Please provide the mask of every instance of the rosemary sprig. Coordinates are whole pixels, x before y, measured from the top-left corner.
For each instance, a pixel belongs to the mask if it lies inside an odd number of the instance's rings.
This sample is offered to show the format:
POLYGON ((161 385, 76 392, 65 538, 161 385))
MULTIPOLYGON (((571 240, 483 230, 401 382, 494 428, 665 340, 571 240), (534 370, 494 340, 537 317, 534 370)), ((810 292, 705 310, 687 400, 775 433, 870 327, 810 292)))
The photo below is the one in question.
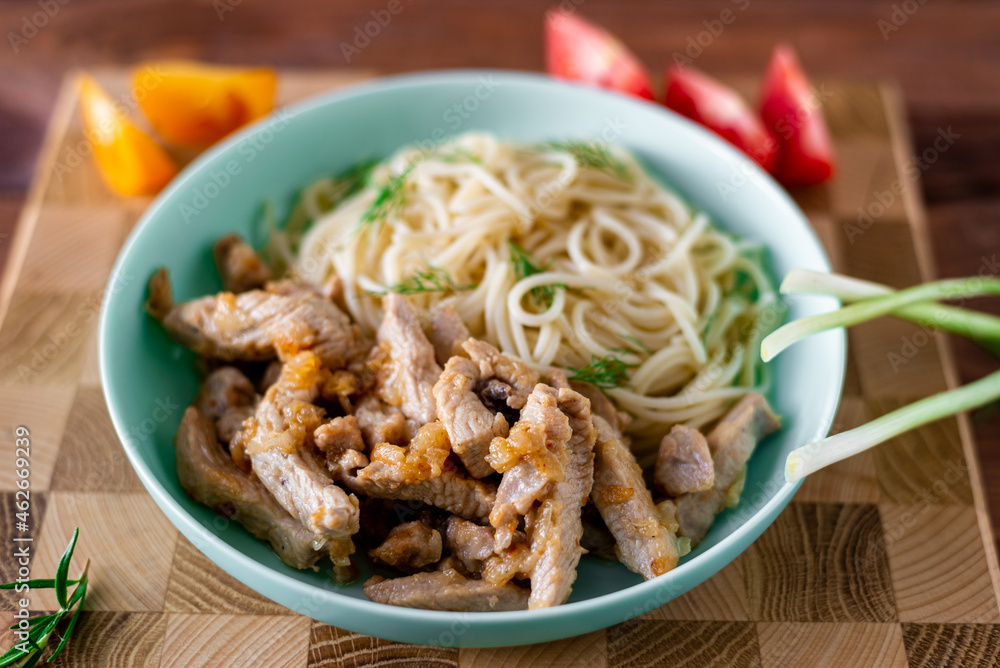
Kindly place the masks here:
MULTIPOLYGON (((89 559, 80 577, 76 580, 68 579, 68 571, 79 534, 79 528, 75 528, 69 544, 58 563, 55 579, 40 579, 0 584, 0 589, 13 589, 22 585, 37 589, 54 589, 61 609, 53 614, 34 617, 28 620, 27 638, 17 643, 13 647, 0 657, 0 668, 17 664, 17 668, 30 668, 38 663, 56 629, 65 616, 70 615, 69 622, 60 635, 58 644, 46 662, 51 663, 66 646, 77 623, 87 591, 88 581, 89 559), (73 585, 76 585, 71 595, 68 588, 73 585)), ((16 623, 8 628, 17 630, 20 624, 16 623)))
POLYGON ((591 363, 582 369, 568 368, 573 374, 570 379, 589 383, 603 389, 614 389, 628 383, 629 378, 627 370, 638 365, 628 363, 613 355, 609 355, 602 358, 592 355, 591 363))
POLYGON ((552 141, 541 144, 540 148, 545 151, 554 151, 571 154, 579 165, 601 171, 622 181, 631 182, 632 176, 626 164, 614 155, 608 148, 597 143, 577 140, 568 140, 566 141, 552 141))
MULTIPOLYGON (((540 267, 534 257, 527 251, 512 242, 507 241, 511 256, 512 267, 515 277, 519 280, 547 271, 552 262, 540 267)), ((556 289, 566 289, 567 285, 560 283, 535 286, 528 293, 534 303, 541 308, 546 310, 551 307, 555 294, 556 289)))
POLYGON ((460 285, 456 284, 450 274, 445 270, 430 264, 427 269, 419 271, 400 282, 390 286, 383 292, 378 294, 396 293, 405 295, 412 294, 440 292, 455 292, 473 290, 477 288, 477 284, 460 285))

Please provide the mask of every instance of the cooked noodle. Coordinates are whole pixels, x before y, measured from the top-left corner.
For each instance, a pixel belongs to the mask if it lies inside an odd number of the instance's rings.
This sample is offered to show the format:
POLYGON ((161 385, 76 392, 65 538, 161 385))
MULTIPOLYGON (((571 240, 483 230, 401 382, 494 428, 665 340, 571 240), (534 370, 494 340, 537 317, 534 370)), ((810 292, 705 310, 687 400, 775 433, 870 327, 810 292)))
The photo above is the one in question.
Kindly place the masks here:
MULTIPOLYGON (((638 454, 645 455, 674 422, 699 427, 715 421, 741 394, 761 386, 755 345, 766 331, 778 324, 775 293, 754 254, 758 247, 718 231, 708 219, 652 178, 624 150, 604 149, 625 172, 599 168, 558 147, 505 143, 485 134, 466 134, 430 154, 407 148, 376 168, 367 186, 316 221, 301 242, 294 270, 304 278, 322 283, 334 272, 342 279, 346 307, 361 326, 373 333, 382 318, 378 295, 429 268, 449 278, 448 286, 468 289, 416 292, 410 302, 428 313, 437 302, 449 300, 473 334, 543 370, 552 366, 578 370, 609 356, 628 365, 626 382, 606 390, 620 408, 634 417, 628 429, 638 454), (365 217, 392 177, 402 175, 399 199, 381 221, 365 217), (517 273, 517 248, 533 259, 541 272, 527 275, 517 273)), ((321 208, 307 202, 313 218, 321 208)))

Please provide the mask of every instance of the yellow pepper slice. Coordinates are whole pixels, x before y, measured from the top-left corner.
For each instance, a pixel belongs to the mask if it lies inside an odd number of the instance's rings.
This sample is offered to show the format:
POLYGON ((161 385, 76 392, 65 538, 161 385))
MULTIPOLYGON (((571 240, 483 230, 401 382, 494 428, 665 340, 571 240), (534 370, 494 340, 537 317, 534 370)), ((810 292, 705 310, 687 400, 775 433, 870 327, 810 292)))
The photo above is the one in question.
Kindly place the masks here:
POLYGON ((89 76, 84 76, 81 81, 80 106, 86 136, 91 142, 95 159, 101 175, 112 190, 123 196, 154 195, 176 175, 178 167, 166 151, 147 134, 133 124, 126 114, 119 108, 108 94, 89 76))
POLYGON ((172 144, 187 148, 205 148, 242 126, 269 114, 273 110, 276 85, 276 76, 273 70, 211 66, 187 61, 166 61, 143 64, 133 74, 134 93, 143 111, 156 131, 172 144))

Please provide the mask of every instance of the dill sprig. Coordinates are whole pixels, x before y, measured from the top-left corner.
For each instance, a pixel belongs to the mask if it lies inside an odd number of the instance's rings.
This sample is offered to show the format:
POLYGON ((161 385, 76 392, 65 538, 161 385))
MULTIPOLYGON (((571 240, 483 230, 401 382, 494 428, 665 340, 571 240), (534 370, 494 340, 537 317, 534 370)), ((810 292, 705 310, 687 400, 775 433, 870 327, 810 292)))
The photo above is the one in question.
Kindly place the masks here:
POLYGON ((569 140, 565 141, 552 141, 541 144, 541 150, 562 152, 569 154, 582 166, 598 170, 625 182, 631 182, 632 176, 626 164, 612 153, 608 148, 597 143, 577 140, 569 140))
POLYGON ((407 180, 417 163, 415 162, 409 165, 400 173, 392 176, 379 190, 375 198, 362 215, 359 222, 358 231, 363 231, 380 225, 393 213, 402 209, 405 203, 406 195, 406 186, 407 180))
POLYGON ((472 290, 478 288, 477 284, 457 285, 447 271, 430 264, 427 269, 419 271, 400 282, 390 286, 383 292, 378 294, 396 293, 405 295, 412 294, 440 292, 455 292, 472 290))
MULTIPOLYGON (((382 185, 373 201, 361 216, 358 228, 359 232, 381 224, 393 213, 403 208, 406 200, 406 186, 409 176, 420 162, 434 158, 448 163, 463 162, 480 162, 476 156, 465 149, 455 148, 446 153, 433 152, 413 158, 402 172, 391 177, 386 183, 382 185)), ((367 178, 362 187, 368 183, 367 178)))
MULTIPOLYGON (((15 642, 14 646, 0 657, 0 668, 16 664, 18 668, 30 668, 37 664, 59 624, 65 616, 70 615, 69 621, 59 637, 59 642, 46 662, 52 662, 66 646, 77 623, 87 590, 88 580, 89 560, 78 580, 68 579, 68 571, 79 533, 79 528, 75 528, 68 546, 60 559, 54 579, 40 579, 0 584, 0 589, 14 589, 22 585, 37 589, 54 589, 60 609, 52 614, 34 617, 28 620, 27 638, 20 642, 15 642), (77 585, 70 595, 68 588, 77 585)), ((19 623, 14 623, 9 629, 19 629, 19 623)))
POLYGON ((589 383, 603 389, 614 389, 628 383, 629 379, 627 370, 638 365, 628 363, 613 355, 609 355, 602 358, 592 355, 591 363, 582 369, 568 368, 573 374, 570 379, 589 383))
MULTIPOLYGON (((552 262, 541 267, 530 253, 509 240, 508 244, 511 254, 512 268, 516 278, 520 280, 547 271, 552 262)), ((555 294, 556 289, 565 289, 567 285, 560 283, 535 286, 528 293, 533 302, 538 306, 546 310, 551 307, 555 294)))

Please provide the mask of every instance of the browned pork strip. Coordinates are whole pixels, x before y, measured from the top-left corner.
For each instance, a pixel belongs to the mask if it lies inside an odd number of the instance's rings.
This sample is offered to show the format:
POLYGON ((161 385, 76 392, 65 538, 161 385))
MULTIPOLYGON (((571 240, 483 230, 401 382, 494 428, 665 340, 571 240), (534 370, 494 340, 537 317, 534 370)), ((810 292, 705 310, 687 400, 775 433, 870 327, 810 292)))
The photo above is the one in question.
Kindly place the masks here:
POLYGON ((443 543, 441 534, 423 521, 412 521, 392 528, 387 538, 375 549, 368 552, 371 557, 386 564, 407 572, 412 572, 438 562, 442 555, 443 543))
POLYGON ((539 380, 538 373, 522 362, 499 352, 496 348, 485 342, 475 339, 469 339, 462 344, 470 359, 479 367, 479 380, 484 383, 494 378, 510 387, 504 400, 509 407, 519 410, 524 407, 528 397, 539 380))
POLYGON ((470 336, 469 330, 450 304, 445 303, 437 307, 432 316, 430 337, 434 348, 437 361, 443 366, 454 356, 460 356, 464 354, 462 345, 470 336))
POLYGON ((572 436, 566 447, 566 460, 563 480, 555 483, 530 522, 529 533, 532 554, 536 559, 530 570, 531 592, 528 606, 532 609, 555 606, 564 603, 570 594, 576 575, 576 569, 583 551, 580 542, 582 534, 581 510, 592 489, 594 474, 594 448, 596 437, 589 400, 573 390, 562 388, 558 394, 558 404, 569 420, 572 436))
POLYGON ((376 372, 376 392, 383 401, 391 406, 399 407, 405 417, 416 421, 418 426, 435 420, 437 414, 433 387, 441 373, 441 368, 435 361, 434 350, 421 329, 419 322, 401 295, 391 293, 382 298, 384 317, 377 333, 378 346, 372 351, 369 364, 376 372))
POLYGON ((230 361, 237 360, 260 361, 277 357, 285 361, 301 350, 313 350, 330 369, 343 368, 364 351, 364 343, 358 329, 342 311, 308 285, 284 281, 267 290, 252 290, 238 294, 226 292, 174 305, 167 270, 162 268, 150 278, 147 310, 161 322, 172 338, 202 355, 230 361))
POLYGON ((490 514, 490 522, 496 530, 496 548, 499 552, 509 546, 520 517, 525 515, 535 502, 547 493, 551 483, 565 479, 563 460, 566 458, 567 446, 573 434, 569 418, 559 405, 559 391, 539 382, 529 395, 521 413, 520 419, 511 430, 508 438, 497 438, 491 443, 489 461, 496 470, 504 472, 497 494, 497 501, 490 514))
POLYGON ((437 477, 413 483, 402 482, 392 467, 381 462, 373 462, 353 476, 347 474, 341 481, 354 492, 378 498, 420 501, 473 521, 486 522, 491 508, 496 498, 496 486, 487 482, 471 479, 450 470, 445 470, 437 477))
POLYGON ((654 477, 655 483, 669 496, 678 496, 685 493, 706 491, 714 485, 714 465, 707 440, 698 430, 679 424, 673 426, 671 432, 663 437, 659 448, 654 477))
POLYGON ((325 454, 327 466, 333 478, 338 481, 345 471, 350 471, 367 465, 368 461, 364 454, 365 444, 354 416, 349 415, 336 417, 331 420, 320 425, 313 433, 313 438, 318 449, 325 454))
POLYGON ((378 498, 421 501, 474 521, 485 522, 496 497, 496 488, 493 484, 468 478, 460 474, 446 461, 450 451, 447 433, 439 422, 435 421, 422 426, 414 438, 405 448, 383 442, 372 449, 370 464, 354 472, 345 472, 341 480, 348 488, 357 493, 378 498))
POLYGON ((238 522, 259 539, 268 541, 281 560, 292 568, 303 569, 312 567, 323 554, 314 548, 314 534, 279 505, 259 480, 239 469, 224 451, 218 441, 211 421, 196 408, 192 406, 185 411, 175 442, 178 479, 191 498, 238 522))
POLYGON ((780 420, 771 410, 764 397, 752 393, 745 396, 729 411, 708 436, 708 444, 713 453, 715 480, 710 490, 682 495, 676 499, 677 517, 680 527, 679 534, 691 539, 693 546, 702 540, 718 514, 728 505, 734 505, 738 500, 737 488, 741 487, 746 465, 758 441, 780 428, 780 420))
POLYGON ((473 477, 480 478, 493 474, 494 470, 487 460, 492 438, 508 436, 508 423, 501 413, 494 413, 485 406, 476 391, 476 384, 480 379, 478 366, 466 357, 454 356, 447 363, 433 389, 439 417, 448 432, 453 449, 473 477))
POLYGON ((405 607, 460 612, 480 612, 522 610, 528 607, 528 591, 511 584, 494 585, 485 580, 468 579, 455 570, 416 574, 393 579, 386 579, 376 575, 369 579, 363 586, 364 592, 369 599, 381 603, 405 607))
POLYGON ((261 259, 254 249, 242 240, 238 235, 230 234, 219 239, 213 247, 213 252, 217 268, 223 283, 224 289, 229 292, 238 293, 263 287, 272 277, 270 269, 261 259))
POLYGON ((460 561, 469 572, 477 572, 481 569, 483 561, 494 555, 494 531, 489 527, 480 525, 456 516, 450 516, 447 521, 445 531, 444 544, 451 555, 460 561))
POLYGON ((317 398, 328 373, 323 369, 319 358, 311 352, 303 352, 290 359, 285 365, 280 378, 267 390, 254 415, 234 440, 234 455, 239 457, 241 451, 249 457, 253 471, 280 504, 320 538, 330 540, 346 538, 357 532, 359 519, 357 499, 336 486, 312 449, 312 434, 322 423, 323 411, 311 403, 317 398))
POLYGON ((215 424, 219 440, 228 444, 241 428, 244 421, 252 415, 259 398, 250 380, 238 368, 225 366, 212 371, 205 379, 195 400, 194 405, 215 424))
POLYGON ((642 471, 628 447, 623 444, 619 433, 601 417, 594 416, 598 434, 595 455, 592 499, 615 540, 615 552, 619 560, 631 570, 649 580, 676 567, 679 556, 675 537, 661 525, 657 509, 643 479, 642 471))
POLYGON ((354 415, 365 442, 370 447, 374 447, 381 443, 389 443, 397 445, 404 445, 415 435, 417 426, 411 421, 407 421, 399 408, 388 405, 370 393, 359 400, 354 415))

